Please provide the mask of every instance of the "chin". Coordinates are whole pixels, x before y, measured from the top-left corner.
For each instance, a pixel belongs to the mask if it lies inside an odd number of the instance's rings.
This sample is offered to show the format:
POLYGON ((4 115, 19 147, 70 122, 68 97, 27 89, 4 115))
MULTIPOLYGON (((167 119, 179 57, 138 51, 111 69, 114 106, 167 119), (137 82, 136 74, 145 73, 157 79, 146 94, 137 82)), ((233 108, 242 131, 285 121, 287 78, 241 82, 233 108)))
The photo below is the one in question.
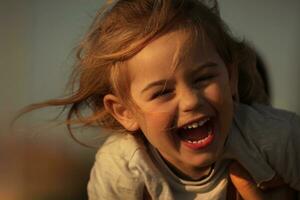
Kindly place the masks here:
POLYGON ((201 155, 198 159, 197 157, 189 161, 194 167, 206 167, 211 165, 216 162, 217 158, 217 156, 215 155, 201 155))

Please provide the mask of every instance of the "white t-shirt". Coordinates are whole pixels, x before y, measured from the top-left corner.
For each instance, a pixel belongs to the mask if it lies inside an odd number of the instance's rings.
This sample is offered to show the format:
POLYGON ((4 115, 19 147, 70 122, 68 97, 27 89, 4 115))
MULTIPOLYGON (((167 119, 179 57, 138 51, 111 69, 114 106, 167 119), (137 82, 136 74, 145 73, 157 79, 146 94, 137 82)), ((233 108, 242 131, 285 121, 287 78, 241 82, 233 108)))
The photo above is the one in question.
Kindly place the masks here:
POLYGON ((96 156, 96 160, 91 172, 90 180, 88 184, 88 195, 90 200, 113 200, 122 199, 139 200, 143 199, 143 194, 145 187, 153 200, 198 199, 224 199, 226 195, 227 182, 228 176, 227 167, 229 160, 236 160, 245 167, 257 183, 260 183, 272 179, 276 173, 280 175, 289 186, 300 192, 300 118, 294 114, 266 106, 258 105, 249 106, 240 104, 236 112, 232 129, 227 139, 224 149, 224 155, 215 164, 214 169, 210 175, 201 181, 185 181, 176 176, 168 167, 160 157, 154 148, 148 145, 141 139, 128 134, 110 136, 104 144, 99 150, 96 156))
POLYGON ((150 147, 150 153, 154 159, 153 161, 169 184, 170 190, 172 191, 174 200, 183 200, 181 199, 188 200, 226 200, 227 193, 228 175, 227 167, 229 163, 229 160, 224 160, 216 162, 210 172, 208 176, 198 181, 193 181, 185 180, 179 177, 174 173, 170 169, 162 158, 158 152, 153 146, 149 145, 150 147))

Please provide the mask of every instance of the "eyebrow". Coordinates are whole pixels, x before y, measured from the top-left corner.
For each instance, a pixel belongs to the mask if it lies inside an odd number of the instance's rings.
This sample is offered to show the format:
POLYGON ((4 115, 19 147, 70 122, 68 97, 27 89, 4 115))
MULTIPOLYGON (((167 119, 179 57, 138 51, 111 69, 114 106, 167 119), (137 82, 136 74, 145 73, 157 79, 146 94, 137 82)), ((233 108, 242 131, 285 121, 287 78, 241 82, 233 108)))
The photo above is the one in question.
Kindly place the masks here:
POLYGON ((214 68, 218 66, 218 63, 210 61, 206 62, 202 64, 198 65, 196 65, 194 70, 193 68, 193 71, 201 71, 206 68, 214 68))
MULTIPOLYGON (((142 89, 141 93, 143 93, 153 87, 158 86, 163 86, 161 85, 165 86, 167 85, 167 81, 168 82, 171 80, 163 79, 161 80, 160 80, 152 82, 146 86, 146 87, 142 89)), ((193 69, 194 73, 198 71, 200 66, 201 70, 205 68, 209 68, 216 67, 218 64, 214 62, 209 61, 199 65, 196 65, 196 69, 193 69)))

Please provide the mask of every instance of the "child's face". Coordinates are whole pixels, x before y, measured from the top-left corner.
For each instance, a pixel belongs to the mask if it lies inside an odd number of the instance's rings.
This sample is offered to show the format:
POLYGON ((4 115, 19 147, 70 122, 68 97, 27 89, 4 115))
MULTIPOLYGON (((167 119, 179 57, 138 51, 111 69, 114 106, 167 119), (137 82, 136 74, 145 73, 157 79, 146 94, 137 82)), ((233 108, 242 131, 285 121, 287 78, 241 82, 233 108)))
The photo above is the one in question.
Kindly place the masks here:
POLYGON ((131 81, 130 89, 133 100, 140 109, 136 111, 136 122, 150 143, 157 148, 161 155, 170 165, 189 177, 195 179, 200 177, 203 170, 217 160, 221 153, 224 145, 225 139, 229 131, 232 120, 233 110, 233 104, 232 97, 235 83, 229 77, 227 69, 223 61, 219 56, 209 39, 199 40, 191 44, 185 43, 187 34, 179 31, 175 31, 158 38, 149 44, 135 56, 128 61, 128 68, 131 81), (174 66, 174 60, 180 58, 176 66, 174 66))

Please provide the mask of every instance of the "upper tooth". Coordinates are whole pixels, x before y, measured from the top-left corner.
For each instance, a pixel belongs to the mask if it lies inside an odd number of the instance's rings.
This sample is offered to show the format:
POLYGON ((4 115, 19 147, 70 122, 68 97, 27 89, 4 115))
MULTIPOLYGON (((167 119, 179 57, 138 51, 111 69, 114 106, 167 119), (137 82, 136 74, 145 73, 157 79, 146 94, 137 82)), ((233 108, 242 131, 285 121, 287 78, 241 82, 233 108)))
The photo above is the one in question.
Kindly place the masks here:
POLYGON ((208 118, 199 122, 198 123, 199 126, 201 126, 205 124, 209 119, 208 118))
POLYGON ((187 127, 188 129, 192 129, 194 127, 192 125, 188 125, 187 127))
POLYGON ((199 122, 195 122, 191 124, 184 127, 184 129, 191 129, 196 128, 205 124, 209 119, 210 118, 206 118, 206 119, 199 122))

